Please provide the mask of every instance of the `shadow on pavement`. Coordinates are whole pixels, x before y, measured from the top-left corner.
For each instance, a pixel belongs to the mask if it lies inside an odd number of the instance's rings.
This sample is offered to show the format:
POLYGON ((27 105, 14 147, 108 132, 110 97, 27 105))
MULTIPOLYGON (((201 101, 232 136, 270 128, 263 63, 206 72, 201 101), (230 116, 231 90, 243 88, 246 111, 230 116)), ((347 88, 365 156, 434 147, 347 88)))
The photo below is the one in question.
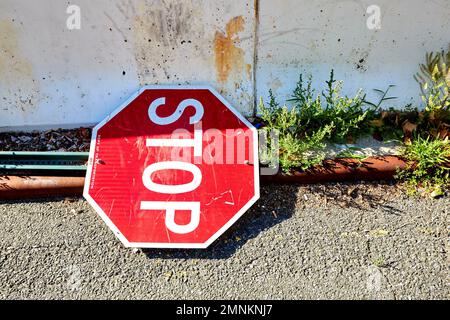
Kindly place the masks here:
POLYGON ((404 213, 390 205, 387 199, 397 196, 393 194, 386 193, 394 183, 374 181, 376 182, 354 183, 333 183, 314 185, 284 184, 269 184, 261 186, 261 196, 259 201, 231 228, 206 250, 169 250, 147 249, 143 250, 149 259, 157 258, 166 259, 226 259, 230 257, 250 240, 254 238, 264 231, 291 218, 298 207, 300 211, 303 205, 311 205, 311 201, 326 207, 330 205, 338 206, 344 209, 353 208, 363 211, 379 209, 387 214, 400 215, 404 213), (316 195, 319 199, 311 199, 303 203, 303 196, 306 192, 310 197, 316 195))
POLYGON ((202 250, 176 250, 142 249, 149 259, 159 258, 166 259, 226 259, 230 257, 247 242, 257 236, 262 232, 288 219, 294 214, 297 200, 297 193, 292 191, 296 189, 288 185, 263 185, 260 190, 261 194, 260 199, 254 206, 239 219, 237 223, 228 230, 211 245, 208 249, 202 250))
MULTIPOLYGON (((397 197, 392 194, 392 188, 388 188, 389 183, 365 182, 364 184, 354 183, 336 183, 313 185, 285 184, 266 184, 260 187, 261 196, 259 201, 233 226, 213 243, 209 248, 204 250, 158 249, 141 249, 149 259, 204 259, 217 260, 226 259, 232 256, 249 241, 265 231, 289 219, 294 215, 297 207, 300 211, 303 206, 318 205, 326 207, 330 205, 357 209, 364 211, 377 209, 383 211, 387 214, 402 215, 403 212, 390 205, 388 198, 397 197), (306 202, 304 197, 309 198, 306 202)), ((61 197, 61 198, 25 200, 0 201, 0 203, 53 202, 65 201, 69 203, 78 201, 81 197, 61 197)))

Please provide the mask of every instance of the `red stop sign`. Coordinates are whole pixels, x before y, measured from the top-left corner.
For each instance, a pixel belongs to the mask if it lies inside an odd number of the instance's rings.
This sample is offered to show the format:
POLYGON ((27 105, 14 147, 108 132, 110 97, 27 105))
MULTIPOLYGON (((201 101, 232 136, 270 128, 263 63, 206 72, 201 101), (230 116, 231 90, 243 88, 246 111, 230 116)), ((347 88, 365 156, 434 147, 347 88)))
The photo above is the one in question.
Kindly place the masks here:
POLYGON ((142 89, 92 130, 93 131, 84 196, 121 241, 129 247, 186 248, 206 248, 236 221, 259 197, 259 174, 256 129, 214 90, 208 87, 172 87, 150 86, 142 89))

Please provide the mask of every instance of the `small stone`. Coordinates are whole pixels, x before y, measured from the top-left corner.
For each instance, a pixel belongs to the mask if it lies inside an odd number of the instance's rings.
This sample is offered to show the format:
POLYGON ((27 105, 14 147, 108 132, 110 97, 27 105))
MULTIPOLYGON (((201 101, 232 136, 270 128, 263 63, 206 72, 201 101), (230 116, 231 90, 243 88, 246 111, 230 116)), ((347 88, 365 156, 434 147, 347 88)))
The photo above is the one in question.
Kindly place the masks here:
POLYGON ((33 139, 29 136, 21 136, 17 138, 20 140, 20 141, 25 143, 30 141, 33 139))
POLYGON ((443 192, 442 188, 438 187, 431 193, 431 197, 435 199, 439 198, 443 196, 444 196, 444 190, 443 192))
POLYGON ((355 186, 356 187, 352 187, 348 189, 347 194, 353 198, 356 198, 358 190, 359 189, 355 186))

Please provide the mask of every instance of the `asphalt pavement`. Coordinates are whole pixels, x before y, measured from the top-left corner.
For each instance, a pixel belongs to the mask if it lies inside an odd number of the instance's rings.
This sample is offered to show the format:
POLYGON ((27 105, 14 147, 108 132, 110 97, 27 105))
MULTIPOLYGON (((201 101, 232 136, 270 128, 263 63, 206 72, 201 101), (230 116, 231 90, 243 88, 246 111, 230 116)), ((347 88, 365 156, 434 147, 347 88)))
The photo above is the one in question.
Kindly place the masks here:
POLYGON ((310 186, 269 185, 262 187, 261 199, 238 223, 207 250, 194 251, 172 250, 136 250, 124 248, 84 199, 67 199, 0 202, 0 299, 307 299, 449 299, 449 249, 448 242, 450 199, 409 198, 395 185, 371 183, 367 184, 333 184, 310 186))

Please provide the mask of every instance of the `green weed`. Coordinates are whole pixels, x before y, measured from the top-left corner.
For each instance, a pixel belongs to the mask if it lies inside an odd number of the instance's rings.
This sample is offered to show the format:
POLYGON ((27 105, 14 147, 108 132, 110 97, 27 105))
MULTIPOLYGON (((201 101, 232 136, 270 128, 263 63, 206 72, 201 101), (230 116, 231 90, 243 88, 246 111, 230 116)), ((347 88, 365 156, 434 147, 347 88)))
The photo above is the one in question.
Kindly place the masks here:
POLYGON ((397 172, 397 179, 405 181, 407 185, 409 194, 413 194, 417 193, 417 188, 422 187, 428 192, 437 195, 442 194, 444 189, 448 188, 450 184, 450 143, 449 139, 423 138, 419 136, 409 145, 405 146, 402 155, 407 161, 407 167, 397 172))
POLYGON ((296 110, 298 117, 298 125, 306 130, 310 134, 326 126, 331 127, 331 132, 328 138, 332 142, 339 143, 354 142, 357 138, 370 133, 369 119, 373 118, 376 108, 367 104, 365 100, 366 96, 360 89, 355 96, 351 98, 341 95, 341 91, 343 86, 343 82, 335 80, 333 69, 327 82, 326 80, 326 89, 318 95, 312 87, 312 79, 310 76, 305 84, 302 74, 293 93, 293 97, 288 101, 294 104, 293 110, 296 110))
POLYGON ((326 83, 326 89, 319 94, 312 88, 312 80, 310 76, 305 83, 302 74, 293 93, 293 97, 289 101, 293 103, 292 107, 281 105, 276 101, 272 91, 269 92, 270 99, 267 105, 261 100, 259 108, 260 117, 264 125, 264 130, 277 130, 279 134, 279 154, 280 166, 285 173, 294 168, 305 170, 322 163, 325 158, 325 152, 326 142, 340 143, 353 142, 360 137, 371 133, 370 120, 374 118, 376 110, 379 106, 368 104, 365 100, 365 95, 360 91, 352 98, 341 95, 342 82, 335 81, 334 71, 331 71, 330 78, 326 83))
POLYGON ((450 109, 450 96, 449 92, 450 84, 450 45, 447 51, 427 53, 425 63, 420 65, 420 71, 415 76, 416 81, 420 84, 420 88, 422 92, 422 98, 425 104, 426 110, 428 112, 437 112, 450 109))

